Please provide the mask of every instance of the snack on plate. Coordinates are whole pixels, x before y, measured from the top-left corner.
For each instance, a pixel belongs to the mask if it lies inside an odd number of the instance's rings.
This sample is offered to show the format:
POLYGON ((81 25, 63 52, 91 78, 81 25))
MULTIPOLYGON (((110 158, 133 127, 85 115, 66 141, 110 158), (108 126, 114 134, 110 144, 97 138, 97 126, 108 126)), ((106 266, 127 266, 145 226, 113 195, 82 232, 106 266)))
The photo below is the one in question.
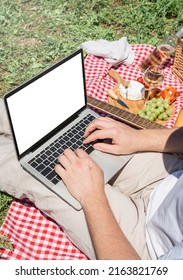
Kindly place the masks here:
POLYGON ((139 110, 137 114, 141 117, 142 117, 151 121, 161 120, 163 121, 167 121, 171 114, 171 108, 169 104, 168 103, 168 99, 164 99, 161 97, 159 98, 154 98, 150 100, 147 101, 146 105, 143 109, 139 110))
POLYGON ((125 87, 125 86, 120 83, 118 89, 119 87, 119 92, 122 97, 129 100, 139 100, 143 99, 144 95, 144 89, 145 91, 143 84, 139 82, 132 80, 129 83, 129 85, 125 87))

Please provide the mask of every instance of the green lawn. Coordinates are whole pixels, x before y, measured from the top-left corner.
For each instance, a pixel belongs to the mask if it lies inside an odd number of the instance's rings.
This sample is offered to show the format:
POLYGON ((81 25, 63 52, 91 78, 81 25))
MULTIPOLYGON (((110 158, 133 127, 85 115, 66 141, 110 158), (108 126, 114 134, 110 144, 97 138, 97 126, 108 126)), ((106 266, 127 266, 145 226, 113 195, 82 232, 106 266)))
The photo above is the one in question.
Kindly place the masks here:
MULTIPOLYGON (((129 43, 147 43, 152 45, 156 45, 165 37, 176 32, 183 23, 183 0, 177 0, 92 0, 88 1, 70 0, 2 0, 0 3, 0 95, 2 95, 17 85, 31 77, 77 48, 84 41, 101 39, 116 40, 123 36, 127 37, 129 43)), ((6 214, 11 199, 2 193, 0 199, 0 225, 6 214)))

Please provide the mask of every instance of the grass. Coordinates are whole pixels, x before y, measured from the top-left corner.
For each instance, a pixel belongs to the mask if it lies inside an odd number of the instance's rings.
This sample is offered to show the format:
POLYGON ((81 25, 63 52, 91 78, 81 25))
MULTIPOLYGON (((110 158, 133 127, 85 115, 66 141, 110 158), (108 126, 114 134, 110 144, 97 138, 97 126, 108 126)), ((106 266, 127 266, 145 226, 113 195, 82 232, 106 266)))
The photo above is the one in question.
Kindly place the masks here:
POLYGON ((12 201, 12 200, 11 196, 8 195, 1 192, 0 193, 0 225, 2 224, 6 216, 7 212, 8 209, 12 201))
MULTIPOLYGON (((0 95, 2 96, 8 91, 24 81, 30 78, 51 64, 73 51, 84 41, 101 39, 116 40, 124 36, 128 37, 128 43, 145 43, 153 45, 157 45, 163 38, 176 32, 183 23, 183 0, 177 0, 92 0, 88 1, 72 0, 12 0, 4 0, 0 2, 0 95)), ((0 200, 0 208, 1 212, 0 223, 2 223, 12 198, 1 193, 0 200)))

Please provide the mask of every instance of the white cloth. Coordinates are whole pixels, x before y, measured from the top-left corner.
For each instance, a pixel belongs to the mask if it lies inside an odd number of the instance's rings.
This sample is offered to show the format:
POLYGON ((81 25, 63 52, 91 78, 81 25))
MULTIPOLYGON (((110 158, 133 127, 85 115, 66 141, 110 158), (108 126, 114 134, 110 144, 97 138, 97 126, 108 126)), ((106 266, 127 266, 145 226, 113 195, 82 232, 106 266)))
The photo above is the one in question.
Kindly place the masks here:
POLYGON ((92 41, 88 41, 81 44, 80 47, 85 51, 96 56, 102 57, 106 60, 105 61, 112 65, 112 66, 120 64, 130 65, 133 63, 134 59, 134 53, 131 48, 131 47, 128 43, 126 37, 122 37, 122 38, 116 41, 109 41, 101 39, 100 40, 92 41))
POLYGON ((146 230, 147 236, 147 242, 149 253, 152 259, 183 259, 183 226, 182 222, 183 214, 183 169, 170 175, 155 189, 151 195, 150 201, 148 206, 147 219, 147 226, 146 230))

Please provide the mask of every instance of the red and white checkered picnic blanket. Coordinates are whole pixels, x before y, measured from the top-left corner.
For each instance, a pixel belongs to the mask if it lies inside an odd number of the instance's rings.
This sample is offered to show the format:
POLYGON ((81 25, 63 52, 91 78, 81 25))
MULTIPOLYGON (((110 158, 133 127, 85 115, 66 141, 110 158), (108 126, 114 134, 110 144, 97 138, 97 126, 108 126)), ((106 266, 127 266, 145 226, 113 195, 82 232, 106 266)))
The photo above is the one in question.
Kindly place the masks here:
MULTIPOLYGON (((87 259, 87 257, 74 246, 68 239, 60 227, 53 221, 38 210, 33 204, 26 200, 14 201, 11 205, 6 218, 1 228, 1 233, 10 238, 14 247, 14 251, 4 250, 0 250, 0 254, 1 258, 12 259, 42 259, 40 260, 49 259, 87 259)), ((107 91, 115 85, 114 81, 107 75, 108 70, 111 66, 102 59, 92 55, 88 55, 85 60, 86 81, 87 89, 87 94, 91 96, 107 102, 107 91)), ((121 76, 127 80, 135 80, 143 74, 139 68, 140 63, 147 55, 151 53, 154 47, 146 45, 132 45, 132 48, 135 53, 135 60, 133 65, 129 66, 121 66, 116 69, 121 76)), ((169 85, 176 87, 180 94, 175 103, 175 114, 166 126, 173 127, 177 116, 180 110, 183 106, 183 84, 171 73, 172 65, 172 60, 170 60, 168 65, 165 69, 165 78, 161 87, 163 88, 169 85)))
POLYGON ((84 254, 77 249, 68 239, 65 234, 62 230, 56 223, 46 216, 29 201, 29 200, 26 199, 22 200, 17 200, 12 203, 8 212, 5 222, 4 222, 0 232, 8 237, 12 243, 14 247, 14 251, 0 249, 0 258, 4 258, 14 260, 16 259, 21 260, 60 260, 81 259, 86 260, 87 258, 84 254))
MULTIPOLYGON (((101 58, 98 58, 92 55, 88 55, 85 60, 86 86, 87 84, 87 94, 92 97, 108 102, 108 94, 107 96, 108 89, 115 87, 115 82, 107 74, 111 66, 101 58)), ((154 50, 153 46, 143 44, 141 45, 131 45, 132 49, 135 54, 135 59, 133 64, 129 66, 123 65, 115 69, 121 76, 124 80, 135 80, 143 74, 140 69, 140 65, 143 60, 154 50)), ((176 88, 180 92, 180 96, 176 99, 175 106, 175 112, 170 121, 165 125, 168 127, 173 127, 175 123, 178 114, 180 110, 183 106, 183 85, 180 81, 172 72, 173 59, 171 58, 167 60, 164 69, 164 80, 160 88, 163 89, 168 86, 172 86, 176 88)))

